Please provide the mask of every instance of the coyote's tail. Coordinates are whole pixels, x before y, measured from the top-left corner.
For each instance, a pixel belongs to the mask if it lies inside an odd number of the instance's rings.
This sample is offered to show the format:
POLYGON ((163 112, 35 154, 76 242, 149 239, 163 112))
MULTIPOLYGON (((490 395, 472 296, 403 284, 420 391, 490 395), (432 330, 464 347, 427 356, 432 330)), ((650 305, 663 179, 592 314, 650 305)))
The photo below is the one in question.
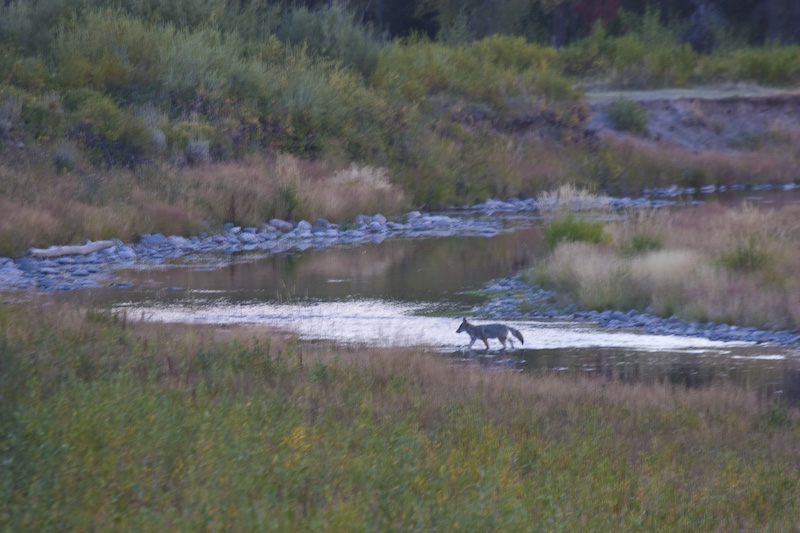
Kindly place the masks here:
POLYGON ((517 338, 518 338, 521 343, 524 344, 523 336, 522 335, 520 331, 514 328, 510 327, 508 327, 509 331, 517 338))

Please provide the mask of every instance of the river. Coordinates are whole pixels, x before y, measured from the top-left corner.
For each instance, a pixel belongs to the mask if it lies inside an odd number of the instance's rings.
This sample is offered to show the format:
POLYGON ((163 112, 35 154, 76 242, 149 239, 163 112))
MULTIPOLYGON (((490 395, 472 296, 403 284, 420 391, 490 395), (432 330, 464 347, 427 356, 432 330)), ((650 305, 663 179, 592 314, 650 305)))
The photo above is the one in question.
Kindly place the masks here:
POLYGON ((275 254, 198 255, 158 265, 115 272, 120 279, 131 282, 130 288, 75 291, 65 296, 87 305, 108 306, 135 319, 203 324, 243 324, 283 329, 307 342, 329 341, 366 346, 412 346, 431 351, 432 356, 451 357, 455 363, 536 372, 584 373, 627 382, 666 381, 693 387, 716 381, 730 381, 754 387, 767 398, 775 394, 800 399, 800 348, 714 341, 701 338, 644 334, 634 330, 608 330, 590 323, 559 319, 502 320, 523 332, 525 343, 503 352, 495 339, 487 353, 479 340, 472 351, 465 350, 469 336, 455 333, 462 315, 486 298, 480 291, 492 280, 509 276, 527 267, 544 250, 540 228, 535 220, 523 217, 506 222, 515 229, 490 237, 453 237, 387 240, 379 244, 275 254))

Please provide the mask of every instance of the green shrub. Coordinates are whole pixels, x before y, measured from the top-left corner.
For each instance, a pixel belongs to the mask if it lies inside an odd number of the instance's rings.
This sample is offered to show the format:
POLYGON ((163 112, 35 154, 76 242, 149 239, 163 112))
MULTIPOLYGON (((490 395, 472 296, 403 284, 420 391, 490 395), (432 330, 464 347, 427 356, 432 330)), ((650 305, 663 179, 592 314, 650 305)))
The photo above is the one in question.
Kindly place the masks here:
POLYGON ((608 105, 607 114, 613 128, 619 131, 625 131, 638 134, 644 134, 647 130, 647 125, 648 117, 647 113, 640 104, 624 97, 620 97, 615 99, 608 105))
POLYGON ((785 85, 800 82, 800 46, 764 46, 737 50, 732 53, 734 65, 736 69, 735 76, 761 83, 770 84, 785 85))
POLYGON ((382 55, 372 81, 381 90, 399 93, 413 101, 418 101, 428 96, 447 91, 474 100, 487 102, 499 111, 503 111, 509 98, 523 97, 532 100, 549 99, 559 101, 574 102, 580 95, 554 66, 558 53, 552 48, 526 42, 523 38, 495 35, 464 46, 456 47, 420 40, 392 48, 382 55))
POLYGON ((552 250, 560 243, 565 242, 585 242, 593 244, 601 244, 609 242, 611 236, 604 231, 604 227, 602 223, 589 221, 583 218, 577 218, 571 213, 558 216, 552 221, 545 225, 544 232, 546 241, 552 250))
POLYGON ((213 126, 203 121, 196 121, 192 122, 180 122, 172 124, 166 134, 166 143, 169 148, 176 152, 184 152, 192 141, 209 141, 213 138, 215 131, 213 126))
POLYGON ((35 97, 27 99, 22 107, 20 118, 20 122, 24 130, 24 134, 28 141, 52 142, 63 134, 64 120, 64 115, 62 111, 60 98, 54 93, 40 97, 35 97))
POLYGON ((720 261, 723 266, 731 270, 745 272, 753 272, 759 270, 766 265, 769 259, 769 254, 756 242, 756 238, 752 236, 744 243, 739 243, 730 250, 721 256, 720 261))
POLYGON ((369 25, 363 25, 356 21, 355 14, 348 11, 339 4, 329 8, 323 8, 311 11, 304 7, 297 8, 286 14, 284 22, 279 28, 277 34, 280 39, 291 46, 307 46, 310 52, 336 60, 345 68, 353 68, 368 78, 376 68, 380 52, 388 45, 381 42, 369 25))
POLYGON ((210 147, 209 140, 196 138, 189 141, 184 151, 184 154, 188 163, 194 165, 207 164, 211 162, 210 147))
POLYGON ((60 143, 56 149, 54 157, 54 163, 58 171, 71 171, 77 166, 78 158, 78 152, 77 148, 73 142, 65 140, 60 143))
POLYGON ((659 236, 647 233, 644 233, 635 235, 621 245, 620 250, 623 255, 630 256, 645 254, 663 249, 664 245, 664 240, 659 236))
POLYGON ((33 58, 27 58, 16 61, 13 66, 9 80, 13 85, 34 93, 40 92, 44 89, 52 86, 52 80, 50 72, 40 60, 33 58))
POLYGON ((151 134, 143 119, 120 109, 110 98, 99 96, 91 96, 81 103, 73 117, 76 122, 75 134, 82 139, 88 150, 89 158, 96 163, 102 162, 110 166, 120 164, 127 166, 139 163, 149 153, 151 146, 151 134))

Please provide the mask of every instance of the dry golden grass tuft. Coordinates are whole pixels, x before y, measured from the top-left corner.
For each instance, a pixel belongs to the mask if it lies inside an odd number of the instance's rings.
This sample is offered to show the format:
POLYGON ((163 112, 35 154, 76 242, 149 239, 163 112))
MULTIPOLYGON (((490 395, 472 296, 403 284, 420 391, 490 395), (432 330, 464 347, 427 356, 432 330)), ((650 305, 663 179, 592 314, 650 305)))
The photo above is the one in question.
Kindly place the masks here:
POLYGON ((607 209, 610 204, 610 198, 603 195, 598 195, 579 187, 572 183, 566 183, 553 190, 546 191, 538 195, 536 199, 540 207, 545 210, 552 211, 564 209, 576 209, 580 210, 591 209, 607 209))

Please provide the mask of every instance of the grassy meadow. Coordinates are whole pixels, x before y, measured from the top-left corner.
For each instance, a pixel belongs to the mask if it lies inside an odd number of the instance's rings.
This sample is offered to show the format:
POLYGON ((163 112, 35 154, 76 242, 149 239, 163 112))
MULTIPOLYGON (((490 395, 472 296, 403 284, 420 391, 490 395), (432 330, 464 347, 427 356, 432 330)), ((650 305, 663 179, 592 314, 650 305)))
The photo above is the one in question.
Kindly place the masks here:
POLYGON ((41 299, 28 304, 0 306, 0 400, 0 518, 9 531, 86 530, 329 530, 340 531, 441 529, 448 530, 791 530, 799 520, 800 454, 796 445, 800 428, 797 410, 757 398, 748 391, 719 384, 691 390, 662 383, 630 385, 580 377, 493 372, 456 365, 440 355, 418 350, 382 350, 302 344, 279 335, 245 328, 215 329, 141 323, 100 310, 81 312, 41 299))

